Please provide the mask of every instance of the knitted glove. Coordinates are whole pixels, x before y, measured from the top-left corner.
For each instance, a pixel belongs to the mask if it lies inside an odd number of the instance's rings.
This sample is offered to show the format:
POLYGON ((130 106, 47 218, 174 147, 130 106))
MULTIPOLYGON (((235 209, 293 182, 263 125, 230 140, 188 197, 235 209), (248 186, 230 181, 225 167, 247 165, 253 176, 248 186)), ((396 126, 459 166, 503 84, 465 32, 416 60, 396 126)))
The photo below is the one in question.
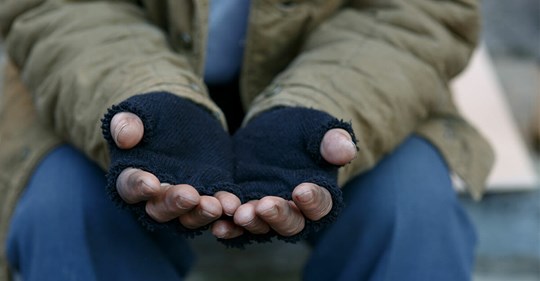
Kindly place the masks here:
POLYGON ((184 233, 188 236, 199 234, 202 229, 190 230, 182 226, 176 218, 166 223, 159 223, 152 219, 145 211, 145 202, 134 204, 127 204, 121 198, 116 189, 116 181, 119 175, 124 169, 132 167, 144 170, 154 174, 162 183, 179 184, 188 184, 192 186, 202 195, 211 195, 220 190, 233 191, 234 187, 232 175, 233 165, 233 156, 231 140, 228 134, 211 114, 200 107, 189 101, 166 92, 157 92, 134 96, 119 104, 112 107, 102 120, 102 126, 103 134, 108 143, 111 158, 111 162, 107 177, 107 190, 115 203, 132 211, 143 225, 150 230, 157 228, 167 228, 184 233), (145 131, 142 141, 132 149, 118 149, 112 137, 110 127, 111 120, 114 115, 121 112, 130 112, 136 114, 143 122, 145 131))
POLYGON ((350 133, 354 142, 356 141, 350 124, 340 121, 326 113, 317 110, 304 108, 278 108, 258 116, 235 134, 233 139, 236 158, 235 179, 244 197, 244 202, 268 196, 277 196, 291 201, 293 189, 301 183, 308 182, 316 184, 327 189, 331 194, 333 206, 329 214, 317 221, 311 221, 306 218, 305 228, 298 234, 288 237, 280 236, 274 231, 261 235, 246 233, 238 238, 230 239, 221 239, 220 241, 230 246, 239 247, 252 241, 262 242, 269 241, 275 236, 279 239, 293 243, 305 238, 311 233, 319 230, 335 220, 343 205, 342 194, 337 184, 337 172, 339 167, 329 163, 323 159, 320 153, 320 145, 324 135, 329 129, 342 128, 350 133))

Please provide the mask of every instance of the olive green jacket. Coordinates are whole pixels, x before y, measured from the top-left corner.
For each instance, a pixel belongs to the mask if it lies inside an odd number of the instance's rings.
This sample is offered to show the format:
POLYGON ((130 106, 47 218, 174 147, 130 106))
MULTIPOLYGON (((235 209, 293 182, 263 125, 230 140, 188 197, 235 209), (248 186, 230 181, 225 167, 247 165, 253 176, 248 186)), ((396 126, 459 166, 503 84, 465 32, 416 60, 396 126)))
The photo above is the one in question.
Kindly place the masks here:
MULTIPOLYGON (((341 185, 352 177, 370 168, 414 131, 429 139, 443 154, 452 171, 464 181, 475 198, 480 198, 486 177, 493 161, 493 154, 487 142, 458 114, 447 83, 465 67, 477 41, 479 29, 478 0, 293 0, 252 0, 241 77, 241 97, 247 112, 246 121, 264 110, 280 105, 309 107, 325 111, 338 118, 351 121, 358 138, 359 155, 352 163, 341 169, 339 178, 341 185)), ((0 98, 0 251, 4 251, 4 239, 14 205, 35 165, 46 152, 62 142, 72 143, 105 170, 108 165, 108 153, 100 129, 100 120, 107 108, 137 94, 160 90, 170 92, 189 99, 208 109, 225 125, 223 113, 209 98, 202 80, 207 34, 209 1, 178 0, 162 1, 86 1, 0 0, 0 30, 4 38, 9 60, 3 92, 0 98)), ((5 257, 1 255, 0 266, 6 268, 5 257)), ((1 271, 0 280, 7 279, 7 271, 1 271)))

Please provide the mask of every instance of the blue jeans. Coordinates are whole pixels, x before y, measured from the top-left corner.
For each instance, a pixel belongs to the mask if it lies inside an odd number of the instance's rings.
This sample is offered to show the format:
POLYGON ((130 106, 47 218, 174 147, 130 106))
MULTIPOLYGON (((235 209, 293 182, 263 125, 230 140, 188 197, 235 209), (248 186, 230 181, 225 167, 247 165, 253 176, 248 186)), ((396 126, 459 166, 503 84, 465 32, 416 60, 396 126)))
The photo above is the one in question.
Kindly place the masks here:
MULTIPOLYGON (((470 280, 476 239, 473 227, 463 210, 452 188, 447 167, 436 149, 422 138, 412 136, 391 154, 387 156, 373 169, 355 178, 343 188, 347 207, 333 225, 309 240, 314 250, 304 269, 304 280, 434 280, 443 281, 470 280)), ((193 255, 186 240, 166 233, 150 233, 144 230, 129 213, 113 206, 104 191, 105 181, 104 172, 73 148, 66 145, 56 149, 45 158, 36 170, 14 213, 7 242, 8 259, 12 268, 25 280, 182 280, 193 262, 193 255)))

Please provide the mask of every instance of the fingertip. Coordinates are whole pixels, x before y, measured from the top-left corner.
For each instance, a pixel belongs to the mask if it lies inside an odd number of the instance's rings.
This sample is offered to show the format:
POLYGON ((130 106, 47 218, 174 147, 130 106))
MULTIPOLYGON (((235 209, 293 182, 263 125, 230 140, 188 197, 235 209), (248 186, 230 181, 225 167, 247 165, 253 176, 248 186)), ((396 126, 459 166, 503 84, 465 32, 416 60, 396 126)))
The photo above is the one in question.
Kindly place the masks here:
POLYGON ((272 220, 279 216, 279 204, 283 205, 284 199, 277 197, 272 196, 268 196, 260 199, 259 202, 255 208, 255 210, 256 214, 260 216, 266 220, 272 220))
POLYGON ((201 214, 206 217, 209 218, 219 218, 222 214, 222 207, 218 199, 212 196, 201 196, 200 198, 200 202, 201 214))
POLYGON ((170 205, 177 209, 183 211, 181 212, 186 212, 191 210, 197 206, 200 202, 200 197, 198 193, 191 186, 187 185, 175 185, 168 188, 166 193, 166 197, 170 205))
POLYGON ((302 192, 312 191, 315 190, 317 188, 321 188, 320 186, 314 183, 308 182, 305 182, 301 183, 293 189, 293 195, 302 192))
POLYGON ((246 204, 239 206, 236 211, 233 218, 234 223, 240 226, 245 226, 247 225, 254 220, 256 216, 255 213, 255 209, 254 205, 250 204, 246 204))
POLYGON ((173 188, 175 190, 181 195, 182 199, 186 201, 188 203, 194 206, 200 204, 201 198, 200 194, 198 192, 193 186, 186 184, 180 184, 178 185, 174 185, 173 188))
POLYGON ((161 189, 161 184, 159 180, 156 176, 151 173, 143 171, 141 171, 140 179, 141 183, 145 188, 144 189, 144 195, 149 196, 155 196, 161 189))
POLYGON ((233 216, 238 208, 241 204, 241 202, 239 198, 235 195, 229 192, 224 191, 220 191, 214 194, 214 196, 218 199, 222 206, 224 214, 228 216, 233 216))
POLYGON ((270 225, 256 215, 255 206, 257 203, 257 201, 251 201, 247 203, 240 206, 234 216, 234 221, 235 225, 239 226, 244 228, 251 233, 256 234, 264 234, 270 232, 270 225))
POLYGON ((315 191, 314 189, 320 186, 310 183, 303 183, 299 185, 293 190, 292 197, 294 202, 298 204, 306 204, 311 203, 314 199, 315 195, 315 191))
POLYGON ((130 204, 135 203, 152 198, 152 197, 157 196, 161 189, 159 179, 150 173, 139 169, 131 168, 125 168, 119 175, 116 182, 116 187, 117 191, 123 200, 130 204))
POLYGON ((332 164, 341 166, 346 164, 352 161, 356 157, 357 151, 356 145, 353 143, 351 135, 343 129, 337 128, 336 129, 332 129, 327 132, 326 133, 321 141, 320 152, 323 158, 328 162, 332 164))
POLYGON ((293 191, 293 200, 298 208, 307 218, 311 220, 316 221, 322 218, 328 214, 331 210, 333 205, 332 197, 329 191, 325 188, 315 184, 311 183, 303 183, 296 187, 293 191))
POLYGON ((121 112, 113 116, 111 120, 111 134, 117 146, 122 149, 128 149, 132 148, 138 144, 142 140, 144 133, 144 126, 142 120, 136 115, 132 113, 128 112, 121 112))
POLYGON ((243 234, 243 229, 233 224, 232 222, 223 220, 218 220, 212 224, 211 231, 212 235, 213 235, 218 238, 223 239, 229 239, 237 237, 243 234))
POLYGON ((219 221, 214 222, 211 227, 211 234, 218 238, 224 238, 226 235, 228 231, 227 230, 227 226, 224 222, 226 221, 221 220, 217 220, 219 221))

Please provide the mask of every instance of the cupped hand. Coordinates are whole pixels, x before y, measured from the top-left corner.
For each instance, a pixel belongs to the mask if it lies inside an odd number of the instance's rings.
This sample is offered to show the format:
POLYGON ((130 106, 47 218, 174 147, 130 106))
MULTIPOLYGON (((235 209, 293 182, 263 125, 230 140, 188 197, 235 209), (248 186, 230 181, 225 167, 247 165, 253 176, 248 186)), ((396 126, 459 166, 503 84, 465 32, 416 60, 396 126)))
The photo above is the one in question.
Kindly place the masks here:
MULTIPOLYGON (((268 232, 272 229, 282 236, 292 236, 302 231, 305 225, 306 218, 313 221, 319 220, 328 214, 332 208, 332 198, 327 189, 312 183, 302 183, 294 188, 292 195, 292 200, 288 201, 280 197, 272 196, 267 196, 257 200, 253 200, 239 206, 234 212, 234 222, 223 220, 216 221, 212 226, 212 232, 214 236, 224 239, 229 239, 241 236, 245 230, 255 234, 263 234, 268 232)), ((340 166, 348 163, 356 157, 357 151, 350 134, 342 129, 331 129, 324 135, 320 147, 321 156, 329 163, 340 166)))
MULTIPOLYGON (((240 205, 240 200, 233 194, 226 192, 218 192, 215 196, 200 195, 193 186, 185 184, 172 185, 167 183, 163 183, 153 174, 139 169, 127 168, 121 172, 116 181, 116 188, 120 196, 126 203, 131 204, 146 202, 146 212, 150 217, 158 222, 166 222, 178 218, 181 224, 187 228, 194 229, 204 226, 221 217, 222 213, 233 216, 234 212, 240 205)), ((144 124, 137 115, 127 112, 122 112, 113 116, 111 123, 111 135, 116 145, 122 149, 132 149, 142 140, 144 133, 144 124)))

